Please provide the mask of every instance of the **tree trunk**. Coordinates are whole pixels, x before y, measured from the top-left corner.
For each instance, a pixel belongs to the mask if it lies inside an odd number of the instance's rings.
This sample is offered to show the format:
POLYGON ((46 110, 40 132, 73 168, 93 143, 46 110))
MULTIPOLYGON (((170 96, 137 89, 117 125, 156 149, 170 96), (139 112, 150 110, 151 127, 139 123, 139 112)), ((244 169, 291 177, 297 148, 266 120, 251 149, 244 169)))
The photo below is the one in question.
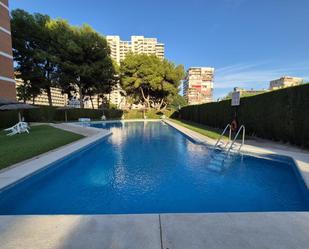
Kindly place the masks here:
POLYGON ((143 99, 146 103, 146 108, 149 109, 150 109, 150 105, 149 94, 146 98, 145 96, 144 91, 141 86, 140 89, 143 99))
POLYGON ((92 107, 92 109, 96 109, 94 107, 93 100, 91 96, 89 96, 92 107))
POLYGON ((51 76, 50 72, 51 74, 50 67, 50 63, 48 59, 47 61, 46 67, 47 71, 47 76, 48 86, 46 86, 46 91, 48 98, 49 106, 52 106, 52 102, 51 89, 51 79, 50 74, 51 76))
POLYGON ((97 98, 98 109, 100 109, 100 97, 98 93, 97 98))
POLYGON ((51 88, 49 87, 47 87, 46 90, 47 95, 49 104, 49 106, 50 106, 54 105, 52 103, 51 88))
POLYGON ((84 106, 84 98, 82 90, 82 88, 80 85, 79 90, 79 94, 80 102, 80 106, 83 110, 84 106))
POLYGON ((163 104, 164 103, 164 99, 162 98, 158 106, 157 105, 157 110, 160 111, 163 104))

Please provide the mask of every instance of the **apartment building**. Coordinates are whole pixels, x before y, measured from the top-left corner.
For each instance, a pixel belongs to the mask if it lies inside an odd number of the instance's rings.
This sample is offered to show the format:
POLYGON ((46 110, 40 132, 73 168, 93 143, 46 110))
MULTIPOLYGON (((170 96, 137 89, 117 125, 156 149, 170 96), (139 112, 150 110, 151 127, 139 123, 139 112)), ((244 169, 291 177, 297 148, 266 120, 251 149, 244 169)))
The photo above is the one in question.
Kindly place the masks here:
MULTIPOLYGON (((164 44, 158 42, 157 38, 146 38, 143 36, 131 36, 131 41, 122 41, 119 36, 106 36, 107 42, 110 48, 111 52, 111 56, 118 64, 125 59, 126 55, 130 52, 140 54, 156 55, 156 56, 164 60, 164 44)), ((123 108, 126 104, 125 96, 122 93, 123 89, 118 85, 116 91, 114 89, 108 97, 113 104, 117 105, 118 108, 123 108)))
POLYGON ((131 52, 140 54, 143 53, 150 55, 152 54, 157 56, 162 59, 164 58, 164 44, 158 42, 157 38, 146 38, 143 36, 131 36, 131 40, 129 41, 122 41, 119 36, 112 36, 108 35, 107 37, 106 35, 107 42, 111 50, 111 57, 119 64, 121 60, 123 60, 128 53, 131 52))
MULTIPOLYGON (((51 88, 51 93, 53 106, 55 106, 62 107, 67 105, 68 103, 68 95, 66 94, 62 94, 61 89, 57 88, 51 88)), ((49 105, 48 98, 47 94, 44 91, 43 93, 37 96, 34 100, 35 101, 31 100, 26 101, 26 103, 31 104, 47 106, 49 105)), ((22 80, 20 79, 15 79, 16 81, 16 89, 18 89, 18 87, 24 84, 22 80)), ((22 100, 18 100, 21 102, 22 102, 22 100)))
POLYGON ((189 105, 196 104, 207 103, 213 101, 213 88, 214 72, 214 68, 210 67, 190 67, 187 71, 186 76, 183 83, 183 90, 184 96, 187 101, 189 105))
POLYGON ((275 80, 270 81, 269 88, 270 90, 274 90, 282 88, 294 86, 299 85, 303 83, 303 79, 301 78, 288 76, 284 76, 280 78, 275 80))
POLYGON ((10 22, 8 0, 0 0, 0 97, 12 100, 16 100, 16 95, 14 75, 13 61, 12 50, 12 44, 11 37, 10 22))
POLYGON ((250 89, 246 89, 238 87, 234 87, 233 91, 229 92, 227 96, 221 99, 222 100, 227 99, 231 99, 233 92, 238 91, 236 92, 240 92, 240 96, 243 97, 248 96, 252 96, 268 92, 269 90, 264 89, 258 90, 252 88, 250 89))

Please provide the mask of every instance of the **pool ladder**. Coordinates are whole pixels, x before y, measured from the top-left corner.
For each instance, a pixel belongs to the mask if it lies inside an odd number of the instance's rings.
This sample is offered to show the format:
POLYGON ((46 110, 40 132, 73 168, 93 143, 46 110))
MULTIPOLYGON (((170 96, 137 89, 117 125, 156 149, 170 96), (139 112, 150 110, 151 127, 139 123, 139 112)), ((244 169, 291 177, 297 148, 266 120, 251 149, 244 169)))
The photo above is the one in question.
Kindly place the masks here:
POLYGON ((210 164, 209 168, 216 171, 222 171, 228 166, 232 159, 231 160, 230 154, 231 152, 238 153, 240 152, 243 145, 244 145, 245 135, 245 126, 241 125, 232 141, 232 133, 231 126, 232 125, 228 124, 227 125, 221 134, 213 148, 213 149, 210 155, 210 160, 209 164, 210 164), (223 137, 227 130, 229 130, 229 138, 227 142, 223 142, 223 137), (241 133, 242 135, 242 140, 240 144, 236 143, 237 138, 241 133), (217 153, 217 149, 222 149, 218 152, 217 153))
POLYGON ((232 141, 231 139, 232 131, 231 126, 232 125, 228 124, 227 125, 221 134, 216 143, 214 146, 213 150, 214 150, 218 149, 216 148, 227 149, 227 153, 228 155, 231 151, 240 152, 241 149, 244 144, 245 136, 245 126, 243 125, 241 125, 232 141), (227 142, 226 143, 222 140, 224 135, 229 128, 229 138, 227 142), (236 141, 242 130, 242 141, 240 144, 236 144, 236 141), (234 150, 235 146, 236 148, 238 145, 238 149, 234 150))

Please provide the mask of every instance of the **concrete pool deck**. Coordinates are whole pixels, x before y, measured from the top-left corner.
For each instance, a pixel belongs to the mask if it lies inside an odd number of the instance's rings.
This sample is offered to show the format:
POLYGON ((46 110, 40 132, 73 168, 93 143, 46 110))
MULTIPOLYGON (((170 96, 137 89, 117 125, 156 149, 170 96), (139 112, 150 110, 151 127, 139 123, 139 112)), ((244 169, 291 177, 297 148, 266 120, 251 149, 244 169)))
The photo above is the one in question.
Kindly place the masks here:
POLYGON ((269 213, 230 213, 186 214, 174 214, 124 215, 57 215, 23 216, 0 216, 0 249, 20 249, 24 248, 39 249, 97 249, 101 248, 130 249, 230 249, 304 249, 309 247, 309 212, 303 212, 269 213))
MULTIPOLYGON (((204 248, 209 249, 302 249, 309 248, 309 212, 251 212, 249 213, 214 213, 192 214, 161 214, 119 215, 18 215, 10 216, 6 215, 0 216, 0 249, 8 248, 17 249, 21 248, 42 249, 60 249, 65 248, 90 249, 95 248, 140 249, 190 249, 204 248)), ((303 170, 302 177, 308 177, 309 167, 309 154, 298 150, 287 151, 280 146, 271 146, 267 143, 263 145, 253 143, 244 147, 245 151, 263 154, 276 153, 293 157, 299 168, 303 170)), ((209 139, 197 133, 171 122, 166 122, 197 141, 213 144, 214 140, 209 139)), ((91 134, 86 138, 97 142, 100 131, 88 130, 91 134)), ((23 169, 21 173, 27 170, 18 166, 11 169, 23 169)), ((79 129, 74 126, 65 126, 69 129, 79 129)), ((4 180, 0 173, 0 183, 4 180)), ((107 131, 102 137, 107 136, 107 131)))

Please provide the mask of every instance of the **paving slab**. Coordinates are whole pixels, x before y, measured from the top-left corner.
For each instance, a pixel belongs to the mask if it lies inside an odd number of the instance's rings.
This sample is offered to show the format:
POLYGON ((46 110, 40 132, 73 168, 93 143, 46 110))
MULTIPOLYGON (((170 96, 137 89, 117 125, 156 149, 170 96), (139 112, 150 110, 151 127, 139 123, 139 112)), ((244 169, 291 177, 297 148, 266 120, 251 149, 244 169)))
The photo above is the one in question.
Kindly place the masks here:
POLYGON ((26 249, 24 248, 34 249, 104 249, 161 249, 160 228, 158 215, 85 215, 81 216, 75 215, 51 215, 49 216, 0 216, 0 249, 26 249))
POLYGON ((103 131, 101 129, 93 127, 84 126, 80 123, 60 123, 56 124, 50 123, 49 125, 54 127, 60 129, 75 133, 85 136, 90 136, 95 135, 103 131))
POLYGON ((309 212, 288 212, 270 213, 231 213, 209 214, 161 214, 161 222, 163 249, 202 249, 200 248, 210 249, 302 249, 309 248, 309 212))

